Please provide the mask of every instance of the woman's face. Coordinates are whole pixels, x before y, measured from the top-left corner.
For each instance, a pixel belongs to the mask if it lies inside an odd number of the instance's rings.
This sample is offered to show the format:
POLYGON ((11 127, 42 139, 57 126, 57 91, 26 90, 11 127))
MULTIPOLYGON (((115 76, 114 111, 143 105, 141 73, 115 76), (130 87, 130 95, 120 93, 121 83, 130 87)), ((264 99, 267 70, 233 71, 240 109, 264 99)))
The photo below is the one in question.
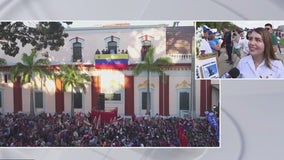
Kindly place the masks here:
POLYGON ((264 42, 261 36, 261 35, 254 31, 249 35, 249 43, 248 43, 250 54, 253 56, 259 55, 263 55, 264 53, 264 49, 265 47, 264 42))

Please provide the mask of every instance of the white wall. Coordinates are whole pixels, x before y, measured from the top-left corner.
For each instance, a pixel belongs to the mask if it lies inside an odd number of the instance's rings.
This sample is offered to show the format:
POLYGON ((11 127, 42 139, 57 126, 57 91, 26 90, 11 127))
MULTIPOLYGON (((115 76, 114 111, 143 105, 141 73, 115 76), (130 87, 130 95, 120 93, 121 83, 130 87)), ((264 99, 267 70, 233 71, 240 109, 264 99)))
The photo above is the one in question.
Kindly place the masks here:
POLYGON ((14 107, 12 106, 14 106, 13 91, 13 84, 11 83, 6 84, 2 83, 0 85, 0 89, 3 91, 2 96, 3 96, 2 98, 3 108, 2 106, 1 111, 2 113, 6 113, 10 112, 10 113, 14 111, 14 107))
POLYGON ((179 71, 179 72, 177 75, 176 71, 169 71, 168 73, 170 76, 169 81, 170 79, 169 90, 169 98, 170 96, 169 103, 169 114, 172 115, 178 116, 179 114, 178 99, 178 90, 181 89, 191 89, 191 84, 190 71, 186 70, 187 71, 179 71), (186 76, 187 75, 189 76, 186 76), (185 82, 187 83, 184 83, 185 82))
POLYGON ((45 83, 44 84, 43 90, 44 94, 44 103, 45 111, 49 113, 55 113, 56 110, 55 105, 55 93, 56 89, 55 80, 47 79, 45 83))
MULTIPOLYGON (((124 49, 125 51, 127 48, 129 55, 129 63, 135 63, 140 62, 141 56, 140 50, 142 45, 140 37, 146 34, 153 37, 152 41, 152 45, 156 47, 155 57, 157 58, 166 55, 166 28, 162 25, 158 26, 137 27, 131 26, 127 27, 105 28, 92 28, 68 29, 64 30, 70 35, 65 39, 65 46, 61 47, 59 51, 54 51, 44 50, 40 51, 41 53, 48 52, 49 54, 49 58, 53 64, 62 64, 66 63, 68 64, 72 63, 72 56, 73 54, 72 45, 75 41, 71 39, 78 37, 84 40, 79 42, 83 43, 82 44, 82 59, 84 64, 94 64, 94 59, 95 53, 97 49, 101 50, 106 48, 106 44, 104 40, 107 37, 113 36, 121 38, 118 44, 120 50, 124 49)), ((21 61, 21 53, 25 52, 30 54, 31 50, 31 46, 26 44, 25 48, 20 48, 20 52, 14 57, 4 55, 4 53, 1 49, 0 52, 1 57, 7 60, 8 65, 12 65, 17 62, 21 61)))
POLYGON ((22 85, 22 104, 23 106, 22 111, 25 113, 30 113, 30 84, 24 84, 26 85, 22 85))
POLYGON ((201 91, 199 90, 201 90, 200 86, 201 84, 201 80, 197 80, 195 81, 196 89, 195 87, 196 102, 196 115, 199 116, 201 111, 200 110, 200 97, 201 91))
MULTIPOLYGON (((142 110, 141 102, 141 98, 140 91, 143 90, 147 91, 147 86, 145 82, 147 79, 146 73, 143 73, 138 76, 134 77, 134 113, 137 115, 145 115, 146 111, 147 110, 142 110)), ((153 109, 151 109, 151 114, 153 115, 157 113, 159 113, 159 77, 157 74, 153 74, 153 72, 150 77, 150 87, 153 92, 152 91, 153 96, 152 94, 151 104, 153 105, 153 109)))

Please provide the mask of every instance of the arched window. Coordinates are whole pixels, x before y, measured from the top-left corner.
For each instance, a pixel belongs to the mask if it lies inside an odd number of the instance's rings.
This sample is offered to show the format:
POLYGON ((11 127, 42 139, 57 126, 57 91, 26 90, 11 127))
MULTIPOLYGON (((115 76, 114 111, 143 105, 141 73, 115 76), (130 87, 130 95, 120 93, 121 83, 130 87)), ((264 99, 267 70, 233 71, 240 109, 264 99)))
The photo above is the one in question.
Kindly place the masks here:
POLYGON ((72 61, 75 62, 82 62, 82 52, 84 39, 79 37, 76 37, 72 38, 68 41, 70 41, 70 45, 72 45, 73 54, 72 57, 72 61))
POLYGON ((73 43, 73 62, 82 62, 82 44, 80 42, 77 42, 73 43))
POLYGON ((146 34, 146 35, 140 37, 142 45, 141 50, 141 61, 144 61, 146 53, 147 53, 149 49, 152 45, 151 39, 153 39, 153 37, 146 34))
POLYGON ((106 37, 104 40, 106 45, 107 51, 104 53, 102 54, 114 54, 118 53, 118 51, 120 39, 119 37, 116 37, 112 35, 110 37, 106 37))
POLYGON ((108 50, 110 54, 116 54, 117 52, 117 42, 115 41, 109 41, 108 44, 108 50))

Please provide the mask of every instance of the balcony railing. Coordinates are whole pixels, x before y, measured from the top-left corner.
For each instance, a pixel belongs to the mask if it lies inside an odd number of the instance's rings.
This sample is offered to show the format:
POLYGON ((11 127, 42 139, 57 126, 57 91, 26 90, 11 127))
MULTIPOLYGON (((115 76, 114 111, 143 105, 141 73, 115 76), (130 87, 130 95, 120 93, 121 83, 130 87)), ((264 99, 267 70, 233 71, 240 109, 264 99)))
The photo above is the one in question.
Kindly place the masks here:
POLYGON ((174 63, 191 63, 192 61, 192 54, 185 54, 179 53, 175 53, 173 54, 167 54, 167 56, 171 58, 173 64, 174 63))

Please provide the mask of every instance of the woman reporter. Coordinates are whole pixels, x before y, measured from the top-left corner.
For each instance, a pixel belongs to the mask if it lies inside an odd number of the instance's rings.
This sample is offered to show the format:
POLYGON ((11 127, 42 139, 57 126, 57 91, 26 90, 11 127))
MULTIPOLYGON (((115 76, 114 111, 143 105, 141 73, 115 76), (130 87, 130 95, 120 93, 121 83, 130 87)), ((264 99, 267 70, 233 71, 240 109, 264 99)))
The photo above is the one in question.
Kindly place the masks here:
POLYGON ((264 28, 259 27, 259 28, 254 29, 250 35, 249 36, 249 43, 248 41, 249 49, 249 53, 250 55, 243 57, 239 62, 237 67, 240 71, 240 78, 266 78, 264 79, 273 78, 284 78, 284 67, 282 61, 276 57, 275 53, 273 50, 272 42, 271 37, 269 32, 264 28))

